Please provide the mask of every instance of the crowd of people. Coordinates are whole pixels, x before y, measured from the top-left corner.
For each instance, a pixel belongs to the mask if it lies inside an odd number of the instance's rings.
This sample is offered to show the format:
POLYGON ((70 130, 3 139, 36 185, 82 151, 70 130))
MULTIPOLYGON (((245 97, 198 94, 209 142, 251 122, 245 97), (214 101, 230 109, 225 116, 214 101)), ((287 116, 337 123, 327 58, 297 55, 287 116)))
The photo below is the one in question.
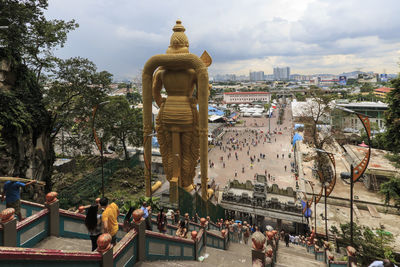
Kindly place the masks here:
MULTIPOLYGON (((227 128, 229 129, 225 129, 225 136, 224 140, 215 142, 215 147, 222 152, 222 156, 219 156, 219 162, 215 162, 209 159, 209 168, 215 168, 217 164, 220 164, 222 168, 225 168, 228 161, 239 161, 243 154, 241 152, 245 151, 249 159, 248 165, 241 161, 241 169, 234 169, 235 177, 238 177, 238 171, 244 173, 248 170, 253 170, 255 165, 261 162, 265 166, 267 167, 266 158, 266 154, 257 152, 256 154, 255 152, 257 146, 265 146, 265 143, 270 142, 272 139, 271 134, 259 130, 249 129, 240 130, 227 128)), ((268 172, 266 167, 264 173, 272 182, 273 178, 268 172)), ((281 157, 283 160, 286 154, 282 153, 281 155, 277 154, 277 158, 281 157)), ((276 133, 279 129, 277 128, 273 131, 276 133)), ((284 166, 285 172, 288 166, 284 166)), ((273 138, 274 142, 276 142, 276 138, 273 138)), ((290 153, 286 156, 291 157, 290 153)))

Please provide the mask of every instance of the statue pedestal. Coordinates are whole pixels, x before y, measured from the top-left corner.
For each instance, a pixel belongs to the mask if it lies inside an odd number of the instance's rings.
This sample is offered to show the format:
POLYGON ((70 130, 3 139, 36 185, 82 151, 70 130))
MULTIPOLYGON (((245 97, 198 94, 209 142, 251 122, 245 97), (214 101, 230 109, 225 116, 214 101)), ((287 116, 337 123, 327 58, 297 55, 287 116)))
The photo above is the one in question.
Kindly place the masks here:
POLYGON ((175 177, 171 179, 169 183, 170 183, 169 190, 169 200, 171 204, 177 204, 178 202, 179 195, 178 188, 178 178, 175 177))

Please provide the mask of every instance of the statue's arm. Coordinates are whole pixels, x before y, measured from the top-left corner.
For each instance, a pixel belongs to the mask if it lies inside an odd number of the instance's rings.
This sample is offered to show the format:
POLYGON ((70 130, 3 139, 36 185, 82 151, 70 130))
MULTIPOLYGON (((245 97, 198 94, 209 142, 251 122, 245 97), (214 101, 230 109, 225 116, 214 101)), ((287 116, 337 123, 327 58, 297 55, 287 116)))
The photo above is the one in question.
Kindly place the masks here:
POLYGON ((158 106, 160 107, 162 102, 161 92, 162 86, 162 81, 161 76, 162 72, 161 70, 157 70, 154 76, 152 88, 152 91, 154 99, 158 106))

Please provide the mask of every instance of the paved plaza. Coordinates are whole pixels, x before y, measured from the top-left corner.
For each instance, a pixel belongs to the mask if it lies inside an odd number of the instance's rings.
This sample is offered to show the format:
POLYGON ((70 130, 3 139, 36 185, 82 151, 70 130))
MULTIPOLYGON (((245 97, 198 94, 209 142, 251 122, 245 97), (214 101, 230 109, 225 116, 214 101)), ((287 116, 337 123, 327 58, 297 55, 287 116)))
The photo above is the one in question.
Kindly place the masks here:
POLYGON ((292 127, 291 112, 290 108, 286 108, 282 126, 277 124, 278 111, 276 110, 270 120, 270 126, 271 132, 276 131, 276 134, 272 134, 270 144, 266 135, 268 132, 268 118, 251 118, 241 117, 244 123, 233 127, 228 127, 224 128, 225 133, 219 141, 222 142, 222 146, 215 146, 209 153, 209 177, 214 178, 221 188, 228 184, 229 180, 236 179, 241 182, 248 180, 253 180, 256 174, 269 174, 271 179, 268 184, 275 183, 282 188, 291 187, 295 190, 295 179, 291 169, 291 162, 293 162, 293 154, 291 145, 292 127), (255 158, 252 164, 250 157, 255 158), (236 144, 239 148, 232 149, 236 144), (265 153, 265 158, 259 156, 265 153), (288 157, 291 153, 291 158, 288 157))

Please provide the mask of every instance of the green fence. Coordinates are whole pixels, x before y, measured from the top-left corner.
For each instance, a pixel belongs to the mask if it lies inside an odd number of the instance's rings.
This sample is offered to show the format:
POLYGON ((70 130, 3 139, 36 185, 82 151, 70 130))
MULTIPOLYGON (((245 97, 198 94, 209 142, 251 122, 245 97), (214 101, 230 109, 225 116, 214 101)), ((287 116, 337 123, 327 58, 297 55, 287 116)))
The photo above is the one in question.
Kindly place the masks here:
MULTIPOLYGON (((83 204, 83 201, 89 200, 89 199, 93 200, 99 196, 101 191, 102 183, 102 177, 101 166, 93 172, 87 175, 72 185, 59 190, 60 207, 65 208, 72 206, 75 206, 79 204, 83 204), (74 195, 77 196, 73 199, 70 197, 74 195), (79 190, 78 194, 75 193, 79 190)), ((103 168, 104 172, 104 183, 106 187, 110 177, 118 170, 122 168, 132 168, 139 164, 139 159, 138 155, 134 155, 130 160, 126 161, 114 159, 104 164, 103 168)))
POLYGON ((220 205, 212 203, 210 200, 204 201, 200 195, 196 192, 188 193, 183 189, 179 187, 179 209, 182 214, 188 213, 192 217, 197 213, 201 217, 205 217, 210 216, 211 221, 216 222, 217 220, 225 217, 225 211, 220 205))

